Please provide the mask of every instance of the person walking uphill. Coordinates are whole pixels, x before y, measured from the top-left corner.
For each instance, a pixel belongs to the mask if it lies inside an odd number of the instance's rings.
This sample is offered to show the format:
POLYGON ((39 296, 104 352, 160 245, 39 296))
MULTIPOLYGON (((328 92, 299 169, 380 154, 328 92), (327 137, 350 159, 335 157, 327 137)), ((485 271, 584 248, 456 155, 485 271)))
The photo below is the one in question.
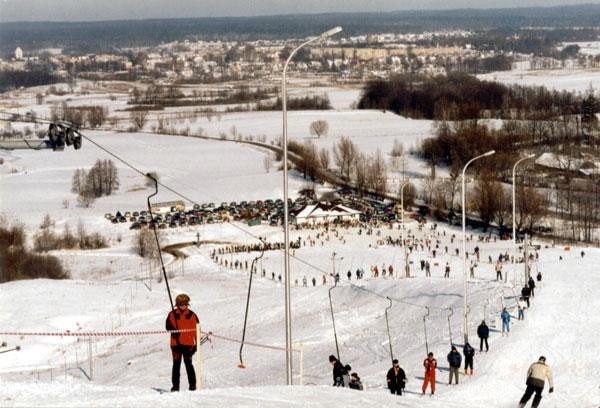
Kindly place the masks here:
POLYGON ((431 395, 435 394, 435 387, 436 381, 435 376, 436 372, 435 371, 437 367, 437 362, 434 358, 432 352, 429 352, 427 358, 424 360, 423 365, 425 369, 424 382, 422 386, 422 393, 425 394, 429 382, 431 389, 431 395))
POLYGON ((449 364, 449 380, 448 384, 451 385, 453 376, 455 377, 455 384, 458 384, 459 380, 459 371, 462 361, 462 357, 457 350, 455 346, 452 346, 451 350, 447 356, 447 360, 449 364))
POLYGON ((485 321, 481 321, 483 322, 478 326, 477 332, 478 336, 480 339, 480 352, 484 351, 483 350, 483 345, 485 341, 486 351, 487 353, 489 350, 488 342, 489 332, 489 328, 486 324, 485 321))
POLYGON ((542 398, 542 392, 545 384, 545 380, 547 377, 549 385, 549 393, 553 393, 554 390, 552 373, 550 367, 546 364, 546 360, 544 356, 540 356, 539 360, 531 365, 528 370, 526 383, 527 387, 525 392, 519 403, 519 408, 523 408, 527 403, 533 394, 534 392, 536 394, 533 400, 531 407, 536 408, 538 407, 542 398))
POLYGON ((503 308, 503 310, 501 314, 502 326, 502 336, 508 336, 508 335, 510 331, 510 315, 506 308, 503 308))
POLYGON ((196 331, 199 320, 196 314, 189 309, 190 297, 185 294, 179 294, 176 298, 176 308, 168 314, 166 321, 166 330, 170 331, 175 330, 185 330, 184 332, 171 333, 170 345, 172 353, 173 362, 172 371, 172 392, 179 391, 180 379, 180 370, 182 357, 185 365, 190 391, 196 390, 196 376, 192 361, 192 356, 197 351, 198 341, 196 337, 196 331))
POLYGON ((475 351, 473 347, 467 342, 466 342, 463 348, 463 352, 465 359, 465 375, 473 375, 473 363, 475 351), (470 373, 469 371, 470 368, 470 373))
POLYGON ((387 384, 388 388, 392 394, 402 395, 402 391, 405 387, 406 381, 406 376, 404 370, 400 367, 397 359, 394 359, 392 368, 389 369, 387 373, 387 384))
POLYGON ((345 386, 343 378, 347 373, 342 363, 338 361, 334 355, 329 355, 329 361, 331 365, 332 363, 333 369, 333 379, 334 381, 333 386, 341 387, 345 386))

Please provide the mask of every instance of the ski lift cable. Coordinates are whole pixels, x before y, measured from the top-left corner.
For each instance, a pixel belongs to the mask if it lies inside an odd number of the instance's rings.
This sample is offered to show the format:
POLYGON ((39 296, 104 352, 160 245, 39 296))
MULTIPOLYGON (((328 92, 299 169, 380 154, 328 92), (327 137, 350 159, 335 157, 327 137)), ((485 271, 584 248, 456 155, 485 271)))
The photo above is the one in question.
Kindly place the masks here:
MULTIPOLYGON (((154 219, 152 215, 152 210, 151 206, 150 199, 158 194, 158 184, 156 179, 149 173, 145 175, 152 180, 153 180, 155 188, 155 192, 147 197, 147 205, 148 209, 151 219, 151 223, 155 238, 160 261, 163 274, 169 299, 175 325, 176 330, 178 330, 178 323, 177 319, 175 315, 175 308, 173 303, 172 296, 169 285, 168 277, 166 273, 161 249, 156 226, 154 219)), ((179 336, 175 336, 175 340, 179 346, 179 336)))
POLYGON ((254 258, 251 265, 250 272, 246 305, 242 336, 239 353, 240 364, 237 366, 240 368, 244 368, 246 367, 243 362, 242 352, 243 350, 245 340, 249 307, 252 283, 254 273, 256 265, 256 262, 264 256, 265 246, 265 242, 263 240, 263 244, 260 255, 255 257, 254 258))
POLYGON ((389 325, 388 315, 388 311, 391 310, 393 303, 391 302, 393 302, 391 298, 387 297, 387 298, 389 302, 389 306, 386 307, 385 312, 385 317, 387 330, 389 345, 390 356, 392 363, 394 359, 393 354, 391 337, 389 325))
MULTIPOLYGON (((122 163, 134 171, 146 178, 147 174, 135 166, 115 153, 101 145, 88 136, 82 133, 80 133, 83 138, 98 148, 122 163)), ((195 200, 180 192, 157 180, 156 179, 156 184, 173 193, 183 199, 193 204, 198 204, 195 200)), ((313 269, 329 276, 333 276, 332 273, 327 271, 301 258, 296 255, 290 254, 290 257, 307 266, 313 269)), ((227 220, 225 222, 247 235, 257 240, 262 243, 261 237, 251 232, 232 222, 227 220)), ((387 299, 387 296, 366 288, 362 286, 354 284, 350 282, 346 282, 345 284, 355 288, 372 294, 383 299, 387 299)), ((443 310, 445 309, 442 307, 425 306, 421 304, 413 303, 402 299, 392 297, 393 300, 397 302, 413 306, 423 308, 429 307, 430 309, 443 310)), ((281 248, 279 251, 283 252, 285 250, 281 248)))
POLYGON ((332 303, 331 291, 335 288, 337 287, 338 280, 334 275, 334 286, 331 287, 328 291, 329 300, 330 306, 330 310, 332 319, 334 335, 335 342, 338 361, 340 360, 340 356, 338 343, 337 334, 335 323, 334 313, 332 303))

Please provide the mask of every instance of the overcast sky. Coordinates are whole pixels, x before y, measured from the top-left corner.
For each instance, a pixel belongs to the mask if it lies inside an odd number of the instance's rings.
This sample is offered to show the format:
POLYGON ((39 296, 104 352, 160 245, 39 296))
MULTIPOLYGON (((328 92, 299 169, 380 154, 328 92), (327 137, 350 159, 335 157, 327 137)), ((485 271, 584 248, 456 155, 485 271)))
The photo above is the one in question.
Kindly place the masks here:
POLYGON ((161 18, 232 16, 246 16, 301 13, 410 10, 421 9, 484 8, 540 6, 550 6, 587 3, 600 3, 600 0, 444 0, 0 0, 0 22, 15 21, 76 21, 99 20, 161 18))

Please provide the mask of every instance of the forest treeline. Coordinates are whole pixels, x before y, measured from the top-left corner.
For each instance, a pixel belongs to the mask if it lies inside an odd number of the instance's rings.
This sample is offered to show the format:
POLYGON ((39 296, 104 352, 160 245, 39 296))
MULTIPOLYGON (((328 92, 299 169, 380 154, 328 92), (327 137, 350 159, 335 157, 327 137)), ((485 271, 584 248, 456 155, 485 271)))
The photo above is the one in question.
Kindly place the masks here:
POLYGON ((483 81, 467 74, 455 72, 450 74, 431 77, 416 75, 400 75, 387 80, 379 80, 369 81, 365 86, 358 105, 359 109, 372 109, 389 110, 404 116, 417 119, 450 120, 463 120, 485 118, 542 120, 562 115, 580 114, 586 111, 591 114, 598 112, 598 105, 595 100, 589 100, 588 96, 565 91, 550 90, 544 87, 506 85, 490 81, 483 81))

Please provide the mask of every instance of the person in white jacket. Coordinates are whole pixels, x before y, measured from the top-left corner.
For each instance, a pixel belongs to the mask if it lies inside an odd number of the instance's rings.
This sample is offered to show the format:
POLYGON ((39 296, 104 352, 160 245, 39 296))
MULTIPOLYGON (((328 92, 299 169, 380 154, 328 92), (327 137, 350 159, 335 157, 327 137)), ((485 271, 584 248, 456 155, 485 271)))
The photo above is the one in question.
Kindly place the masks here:
POLYGON ((550 367, 546 363, 546 358, 542 355, 538 361, 532 364, 528 370, 526 383, 527 387, 525 392, 519 403, 519 408, 523 408, 527 403, 535 391, 535 395, 531 407, 536 408, 538 407, 542 398, 542 393, 545 383, 545 379, 548 378, 549 388, 549 393, 552 393, 554 390, 552 373, 550 367))

